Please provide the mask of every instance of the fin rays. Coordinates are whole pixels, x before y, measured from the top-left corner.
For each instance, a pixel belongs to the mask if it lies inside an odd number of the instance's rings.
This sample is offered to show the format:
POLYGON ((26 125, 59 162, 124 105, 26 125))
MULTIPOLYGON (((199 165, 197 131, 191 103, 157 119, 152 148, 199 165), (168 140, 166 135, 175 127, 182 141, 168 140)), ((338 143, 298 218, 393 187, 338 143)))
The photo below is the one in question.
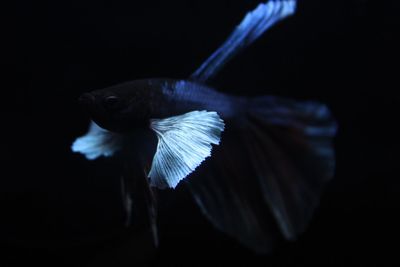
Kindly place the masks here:
POLYGON ((265 32, 279 21, 293 14, 296 8, 296 0, 272 0, 268 2, 259 4, 257 8, 247 14, 240 24, 236 28, 227 39, 203 64, 191 75, 191 79, 196 81, 205 82, 212 78, 229 60, 242 50, 251 44, 265 32))
POLYGON ((220 140, 220 135, 224 128, 224 124, 216 112, 198 111, 194 111, 185 114, 164 119, 153 119, 151 122, 151 127, 156 133, 159 140, 157 148, 149 174, 151 185, 160 188, 170 187, 175 188, 178 183, 197 168, 205 159, 211 155, 212 144, 219 144, 220 140))

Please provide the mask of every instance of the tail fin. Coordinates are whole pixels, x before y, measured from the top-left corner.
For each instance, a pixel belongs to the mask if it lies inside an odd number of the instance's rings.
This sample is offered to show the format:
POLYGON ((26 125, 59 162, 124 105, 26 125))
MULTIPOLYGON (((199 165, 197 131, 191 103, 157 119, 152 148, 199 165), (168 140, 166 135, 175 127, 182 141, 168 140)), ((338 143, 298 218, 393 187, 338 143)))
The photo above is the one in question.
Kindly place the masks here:
POLYGON ((211 78, 234 56, 239 52, 254 42, 258 38, 268 29, 274 25, 279 21, 294 13, 296 6, 296 0, 271 0, 267 3, 262 3, 253 11, 249 12, 224 43, 191 75, 191 79, 200 82, 205 82, 211 78))
POLYGON ((213 157, 200 168, 197 176, 189 177, 187 184, 197 203, 205 214, 217 228, 236 238, 255 251, 264 253, 270 251, 278 241, 283 239, 292 240, 304 231, 317 205, 324 186, 333 176, 335 162, 332 142, 336 132, 336 124, 326 106, 315 102, 299 102, 287 99, 271 97, 254 99, 245 119, 238 122, 227 123, 220 146, 215 148, 213 157))

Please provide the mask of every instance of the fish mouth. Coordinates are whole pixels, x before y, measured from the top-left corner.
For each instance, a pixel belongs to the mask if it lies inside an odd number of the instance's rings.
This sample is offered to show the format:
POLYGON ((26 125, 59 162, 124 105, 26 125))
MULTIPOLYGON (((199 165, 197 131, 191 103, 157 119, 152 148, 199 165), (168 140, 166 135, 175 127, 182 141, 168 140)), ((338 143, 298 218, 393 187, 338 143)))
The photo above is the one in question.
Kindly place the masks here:
POLYGON ((91 106, 95 104, 95 98, 93 94, 89 93, 85 93, 81 95, 78 100, 81 105, 86 106, 91 106))
POLYGON ((92 120, 93 120, 100 126, 102 126, 104 118, 108 117, 105 115, 107 115, 102 109, 102 107, 97 104, 98 100, 97 102, 95 95, 91 93, 84 93, 78 98, 78 102, 83 109, 88 113, 92 120))

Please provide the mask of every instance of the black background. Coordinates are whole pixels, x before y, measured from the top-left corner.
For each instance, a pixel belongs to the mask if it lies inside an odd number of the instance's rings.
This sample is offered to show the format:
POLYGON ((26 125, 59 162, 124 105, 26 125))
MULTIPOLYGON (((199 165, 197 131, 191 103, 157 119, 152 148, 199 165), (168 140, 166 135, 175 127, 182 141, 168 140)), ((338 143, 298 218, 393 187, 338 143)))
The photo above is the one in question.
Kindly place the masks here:
MULTIPOLYGON (((78 105, 76 100, 80 93, 135 79, 154 77, 186 78, 222 42, 247 11, 253 9, 259 1, 205 1, 69 1, 13 1, 13 5, 4 8, 2 37, 3 49, 3 75, 1 93, 1 153, 0 206, 0 266, 14 266, 37 263, 55 266, 114 266, 110 262, 128 263, 131 256, 141 250, 130 250, 125 239, 114 235, 122 226, 123 219, 118 180, 119 165, 111 160, 86 161, 82 156, 70 152, 70 145, 74 138, 85 132, 89 118, 78 105)), ((153 259, 153 265, 200 265, 216 263, 255 266, 327 264, 336 265, 395 264, 398 260, 400 185, 398 154, 398 104, 399 24, 397 19, 400 9, 399 1, 338 0, 334 1, 300 0, 297 14, 270 31, 226 67, 213 84, 222 91, 249 95, 270 94, 323 101, 330 106, 339 123, 340 130, 336 140, 337 154, 337 171, 335 179, 328 186, 315 216, 308 229, 297 242, 284 244, 268 256, 255 255, 234 241, 215 230, 202 216, 184 189, 164 193, 167 199, 160 219, 161 247, 153 259)))

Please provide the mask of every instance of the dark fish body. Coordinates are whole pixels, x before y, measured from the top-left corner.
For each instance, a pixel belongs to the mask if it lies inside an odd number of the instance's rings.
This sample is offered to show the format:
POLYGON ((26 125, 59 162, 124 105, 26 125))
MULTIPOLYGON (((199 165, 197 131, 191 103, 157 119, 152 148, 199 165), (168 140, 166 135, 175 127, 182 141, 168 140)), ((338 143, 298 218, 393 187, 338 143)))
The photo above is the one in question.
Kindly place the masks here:
POLYGON ((256 252, 265 253, 271 251, 279 240, 293 240, 305 230, 317 206, 324 187, 334 174, 335 160, 333 142, 337 129, 336 123, 327 106, 313 101, 300 102, 292 99, 269 96, 251 98, 223 94, 206 84, 233 57, 256 40, 269 28, 284 18, 295 12, 296 0, 271 0, 248 13, 224 43, 187 79, 180 80, 166 79, 148 79, 129 82, 84 94, 80 100, 90 114, 93 121, 87 134, 77 139, 72 146, 73 151, 83 153, 90 161, 104 155, 108 157, 120 152, 126 166, 121 183, 129 225, 131 213, 135 213, 133 219, 148 227, 153 232, 154 244, 158 243, 156 221, 156 189, 174 188, 181 184, 187 186, 204 215, 220 230, 235 238, 256 252))
POLYGON ((150 119, 170 117, 196 110, 209 110, 216 111, 222 118, 227 119, 234 117, 242 112, 248 102, 247 98, 227 95, 217 91, 207 86, 192 81, 165 79, 145 79, 127 82, 85 94, 81 97, 81 101, 85 103, 95 122, 104 129, 120 132, 131 130, 135 128, 148 127, 150 119), (108 98, 112 99, 113 103, 107 103, 108 98))

